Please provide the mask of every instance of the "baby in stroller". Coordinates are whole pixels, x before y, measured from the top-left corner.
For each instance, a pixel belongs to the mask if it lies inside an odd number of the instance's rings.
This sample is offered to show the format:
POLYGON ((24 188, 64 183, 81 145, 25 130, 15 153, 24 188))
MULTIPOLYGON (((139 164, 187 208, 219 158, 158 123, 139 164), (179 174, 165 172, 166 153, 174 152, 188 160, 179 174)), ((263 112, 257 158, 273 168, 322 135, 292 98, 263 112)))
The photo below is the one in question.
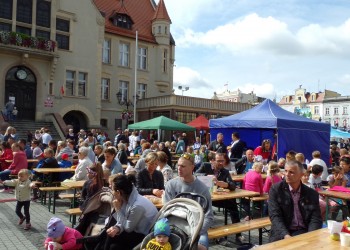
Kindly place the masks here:
POLYGON ((154 234, 155 238, 151 239, 147 244, 145 249, 148 250, 160 249, 165 250, 171 250, 172 248, 170 242, 169 244, 170 228, 167 218, 163 218, 159 220, 158 220, 154 227, 154 234))

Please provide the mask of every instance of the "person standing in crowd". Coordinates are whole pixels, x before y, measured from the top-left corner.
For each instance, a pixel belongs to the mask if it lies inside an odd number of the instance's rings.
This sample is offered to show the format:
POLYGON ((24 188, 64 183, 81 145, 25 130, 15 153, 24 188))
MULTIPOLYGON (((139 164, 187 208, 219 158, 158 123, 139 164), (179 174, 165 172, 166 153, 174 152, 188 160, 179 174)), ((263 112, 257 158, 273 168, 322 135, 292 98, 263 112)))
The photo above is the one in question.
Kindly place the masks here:
POLYGON ((12 119, 12 113, 14 108, 14 104, 10 99, 6 104, 5 106, 7 118, 8 121, 11 121, 12 119))
POLYGON ((116 148, 121 141, 125 143, 126 141, 125 135, 122 132, 122 130, 119 126, 117 129, 117 133, 114 140, 114 145, 116 148))
POLYGON ((319 202, 319 194, 314 190, 301 183, 301 179, 304 173, 304 168, 300 163, 294 160, 286 161, 285 172, 285 179, 271 187, 269 195, 269 215, 272 225, 271 224, 270 242, 276 241, 292 237, 301 234, 319 229, 322 227, 322 220, 319 202))
POLYGON ((68 134, 66 135, 66 139, 69 140, 69 139, 74 141, 76 144, 77 140, 77 136, 74 132, 73 128, 71 128, 68 130, 68 134))
POLYGON ((176 144, 176 148, 175 150, 176 154, 182 154, 184 153, 186 148, 185 147, 185 143, 181 135, 180 137, 179 135, 178 139, 178 143, 176 144))
POLYGON ((44 133, 43 133, 41 138, 42 140, 42 144, 44 149, 47 148, 49 143, 52 139, 51 135, 49 133, 49 129, 44 129, 44 133))
POLYGON ((224 135, 222 133, 218 133, 217 135, 217 139, 211 142, 210 143, 208 149, 209 151, 213 151, 219 153, 227 153, 227 148, 225 144, 224 143, 224 135))
POLYGON ((232 132, 232 142, 231 146, 228 147, 228 149, 230 153, 230 160, 235 162, 243 157, 243 153, 246 147, 246 143, 244 141, 240 140, 240 136, 238 132, 234 132, 233 134, 232 132))

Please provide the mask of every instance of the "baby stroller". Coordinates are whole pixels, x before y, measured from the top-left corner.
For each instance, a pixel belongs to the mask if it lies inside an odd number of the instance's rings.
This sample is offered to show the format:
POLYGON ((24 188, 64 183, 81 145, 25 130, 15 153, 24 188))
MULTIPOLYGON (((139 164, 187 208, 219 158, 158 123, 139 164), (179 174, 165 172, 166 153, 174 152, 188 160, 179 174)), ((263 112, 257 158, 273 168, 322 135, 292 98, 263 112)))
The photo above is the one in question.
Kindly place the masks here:
MULTIPOLYGON (((167 218, 170 226, 171 233, 169 240, 173 250, 196 250, 198 244, 199 236, 204 220, 204 213, 208 206, 206 198, 201 195, 193 193, 180 193, 175 198, 164 205, 157 215, 156 221, 163 218, 167 218)), ((134 248, 134 250, 141 250, 145 248, 149 240, 154 239, 153 230, 154 225, 153 225, 150 232, 143 240, 141 244, 134 248)))
POLYGON ((78 242, 83 244, 85 249, 95 249, 96 245, 97 245, 101 235, 101 231, 105 228, 105 222, 106 218, 109 218, 112 213, 113 209, 112 200, 113 202, 113 194, 110 188, 103 187, 103 188, 88 200, 87 204, 83 210, 82 214, 79 218, 79 223, 75 229, 79 231, 83 236, 83 238, 78 240, 78 242))

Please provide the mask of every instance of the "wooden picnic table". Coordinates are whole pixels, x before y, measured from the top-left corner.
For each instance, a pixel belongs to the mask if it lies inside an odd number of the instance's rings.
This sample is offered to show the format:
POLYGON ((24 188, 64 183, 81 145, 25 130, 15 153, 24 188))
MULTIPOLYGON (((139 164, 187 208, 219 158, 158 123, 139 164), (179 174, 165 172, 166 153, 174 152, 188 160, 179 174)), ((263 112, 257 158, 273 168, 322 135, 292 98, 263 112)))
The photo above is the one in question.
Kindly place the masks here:
MULTIPOLYGON (((36 159, 27 159, 27 162, 30 163, 36 163, 40 160, 36 159)), ((11 163, 14 161, 12 160, 5 160, 6 162, 11 163)))
POLYGON ((33 170, 38 173, 48 174, 51 173, 64 173, 75 172, 75 169, 69 168, 34 168, 33 170))
POLYGON ((74 190, 73 195, 72 206, 74 207, 76 203, 76 199, 77 189, 82 189, 83 186, 86 181, 87 180, 78 181, 68 180, 70 181, 65 181, 61 182, 61 186, 63 187, 67 187, 68 189, 72 189, 74 190))
MULTIPOLYGON (((227 192, 216 192, 211 195, 211 196, 212 201, 231 200, 229 199, 248 198, 253 197, 260 196, 260 193, 246 190, 240 189, 237 188, 236 190, 227 192)), ((161 198, 158 198, 157 200, 156 198, 154 203, 155 205, 158 209, 163 207, 163 203, 161 198)))
POLYGON ((329 211, 329 198, 333 198, 345 200, 350 200, 350 193, 340 192, 336 191, 322 190, 323 191, 318 191, 320 195, 321 195, 325 196, 326 200, 325 199, 326 205, 326 211, 325 222, 327 223, 329 211))
POLYGON ((340 241, 335 241, 330 238, 330 234, 328 228, 323 228, 318 230, 317 230, 296 236, 290 238, 277 241, 259 246, 257 249, 266 250, 270 250, 281 249, 285 250, 300 249, 319 249, 336 250, 349 249, 349 247, 344 247, 340 245, 340 241))

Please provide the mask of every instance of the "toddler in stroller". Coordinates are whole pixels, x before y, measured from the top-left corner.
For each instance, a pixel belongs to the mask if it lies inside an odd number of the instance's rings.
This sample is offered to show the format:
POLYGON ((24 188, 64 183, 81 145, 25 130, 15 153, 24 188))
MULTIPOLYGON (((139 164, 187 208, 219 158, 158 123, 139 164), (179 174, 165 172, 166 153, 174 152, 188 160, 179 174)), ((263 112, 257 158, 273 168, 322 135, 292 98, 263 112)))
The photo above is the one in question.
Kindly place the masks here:
POLYGON ((104 187, 89 199, 85 207, 82 212, 82 215, 80 216, 78 225, 76 228, 83 236, 83 238, 79 239, 79 242, 83 244, 84 249, 95 249, 98 244, 100 239, 102 236, 103 229, 105 229, 105 222, 107 218, 109 218, 112 213, 113 209, 112 201, 113 199, 113 194, 111 189, 104 187))
POLYGON ((151 239, 147 244, 145 249, 148 250, 160 249, 163 250, 172 250, 170 242, 169 244, 170 228, 167 218, 162 218, 161 220, 157 221, 157 222, 154 227, 154 234, 155 238, 151 239))
MULTIPOLYGON (((192 250, 197 249, 199 237, 199 234, 202 228, 204 219, 204 214, 203 210, 206 206, 207 200, 202 196, 198 194, 185 193, 187 198, 176 198, 170 201, 166 204, 163 207, 157 214, 157 221, 167 218, 170 227, 169 242, 172 250, 192 250), (194 200, 196 198, 201 204, 194 200)), ((156 236, 157 232, 156 224, 155 224, 148 235, 143 240, 141 244, 134 248, 134 250, 140 250, 147 249, 147 243, 156 236)))

